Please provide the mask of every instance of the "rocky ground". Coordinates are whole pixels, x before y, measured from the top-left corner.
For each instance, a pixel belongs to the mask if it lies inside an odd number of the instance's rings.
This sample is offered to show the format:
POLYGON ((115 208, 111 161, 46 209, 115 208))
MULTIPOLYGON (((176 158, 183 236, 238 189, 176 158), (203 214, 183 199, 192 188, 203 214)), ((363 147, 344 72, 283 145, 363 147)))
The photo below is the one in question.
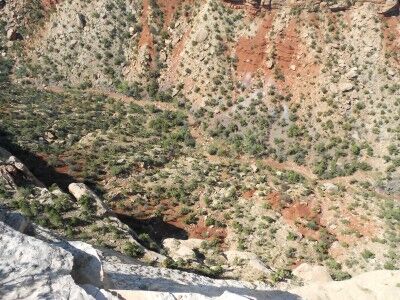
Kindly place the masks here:
POLYGON ((321 270, 302 269, 302 275, 314 277, 314 284, 288 291, 273 290, 265 286, 256 287, 252 284, 230 280, 214 280, 204 277, 178 271, 142 266, 130 258, 102 251, 82 242, 68 242, 61 240, 47 230, 30 223, 23 216, 1 209, 0 214, 1 237, 0 241, 1 257, 0 266, 2 270, 0 277, 2 299, 169 299, 298 299, 302 296, 306 299, 335 299, 339 297, 361 299, 397 299, 399 291, 399 271, 378 271, 364 274, 347 281, 322 283, 321 270))
MULTIPOLYGON (((305 282, 305 286, 294 288, 290 285, 281 286, 291 291, 273 289, 262 282, 247 282, 231 280, 217 280, 190 273, 145 265, 141 262, 107 248, 94 247, 83 242, 63 240, 54 232, 37 225, 19 213, 13 212, 3 203, 0 209, 0 224, 1 236, 0 241, 1 259, 0 292, 3 299, 150 299, 158 298, 167 299, 239 299, 298 299, 302 296, 306 299, 337 299, 338 295, 344 298, 367 299, 396 299, 399 292, 400 271, 378 271, 363 274, 347 281, 333 282, 327 268, 303 263, 293 271, 294 275, 305 282)), ((19 184, 30 182, 40 193, 39 201, 51 201, 50 193, 19 160, 5 151, 1 150, 2 164, 0 170, 2 180, 6 181, 8 190, 19 184)), ((107 213, 107 208, 95 194, 81 184, 71 184, 70 191, 77 198, 89 195, 96 200, 97 211, 102 214, 107 213)), ((125 230, 123 224, 116 218, 115 224, 125 230)), ((127 229, 125 239, 129 238, 136 243, 127 229)), ((147 257, 151 257, 152 253, 145 249, 147 257)))
POLYGON ((400 195, 400 136, 399 1, 224 1, 211 0, 87 1, 0 1, 0 145, 21 159, 33 173, 6 151, 1 152, 0 202, 10 210, 18 211, 37 223, 68 239, 79 240, 174 269, 194 271, 203 275, 262 282, 268 285, 302 284, 308 280, 296 275, 296 269, 305 264, 324 266, 324 278, 343 280, 367 271, 399 269, 400 195))

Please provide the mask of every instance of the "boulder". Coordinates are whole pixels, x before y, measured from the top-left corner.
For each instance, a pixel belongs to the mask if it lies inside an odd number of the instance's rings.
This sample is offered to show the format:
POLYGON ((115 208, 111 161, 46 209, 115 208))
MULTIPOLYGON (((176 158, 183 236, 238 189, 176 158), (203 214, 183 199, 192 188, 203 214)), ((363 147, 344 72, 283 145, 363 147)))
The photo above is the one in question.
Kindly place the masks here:
POLYGON ((108 208, 106 206, 100 198, 89 188, 83 183, 71 183, 68 187, 69 192, 74 196, 76 200, 80 200, 83 196, 86 196, 93 200, 95 205, 96 205, 96 215, 99 216, 103 216, 109 212, 108 208))
POLYGON ((387 0, 383 6, 379 12, 385 16, 399 15, 400 4, 398 0, 387 0))
POLYGON ((87 23, 86 18, 83 14, 79 13, 77 15, 77 24, 80 29, 83 29, 86 25, 87 23))
POLYGON ((208 30, 204 27, 200 27, 197 31, 195 35, 195 36, 194 40, 198 43, 202 43, 203 42, 207 39, 208 35, 208 30))
POLYGON ((268 69, 272 69, 274 66, 274 61, 272 59, 268 59, 270 60, 267 60, 266 65, 268 69))
POLYGON ((329 193, 335 193, 339 191, 339 190, 338 186, 332 183, 327 182, 327 183, 322 184, 321 189, 329 193))
POLYGON ((352 68, 347 72, 346 77, 349 79, 354 79, 358 77, 358 71, 357 67, 353 67, 355 68, 352 68))
POLYGON ((292 271, 293 275, 294 275, 301 279, 306 283, 317 282, 327 282, 332 281, 332 279, 326 267, 322 266, 319 266, 311 265, 307 263, 303 263, 297 267, 292 271))
POLYGON ((70 273, 73 267, 73 256, 68 252, 61 248, 50 245, 44 242, 16 231, 2 222, 0 222, 0 285, 0 292, 2 300, 21 299, 94 299, 75 283, 70 273))
POLYGON ((26 218, 20 214, 3 209, 0 209, 0 221, 21 233, 30 234, 33 232, 33 227, 31 222, 26 218))
POLYGON ((345 0, 341 0, 336 3, 331 4, 329 5, 329 9, 333 12, 338 12, 346 10, 350 7, 349 1, 345 0))
POLYGON ((163 241, 163 246, 169 251, 169 255, 175 260, 182 259, 188 261, 192 260, 196 260, 196 256, 195 249, 201 248, 201 244, 204 240, 198 239, 179 240, 172 238, 168 238, 163 241))
POLYGON ((7 31, 7 39, 10 41, 20 40, 22 39, 22 35, 18 32, 16 28, 9 28, 7 31))
POLYGON ((11 188, 16 189, 21 182, 25 182, 44 189, 44 186, 28 169, 25 165, 14 156, 6 150, 0 147, 0 176, 7 185, 11 188))
POLYGON ((75 280, 81 284, 90 284, 94 286, 100 287, 104 286, 105 275, 103 269, 100 257, 98 253, 94 247, 86 243, 78 241, 73 241, 68 243, 66 249, 73 255, 74 259, 74 267, 72 271, 73 276, 75 280))
POLYGON ((354 88, 354 84, 350 82, 344 82, 339 85, 339 88, 342 93, 343 92, 348 92, 353 90, 354 88))

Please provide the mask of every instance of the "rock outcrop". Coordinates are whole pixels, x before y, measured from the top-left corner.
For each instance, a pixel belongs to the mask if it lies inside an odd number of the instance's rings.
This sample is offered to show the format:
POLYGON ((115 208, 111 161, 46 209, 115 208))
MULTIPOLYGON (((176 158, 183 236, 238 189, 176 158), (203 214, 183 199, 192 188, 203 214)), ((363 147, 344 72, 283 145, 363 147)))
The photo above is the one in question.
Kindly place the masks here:
POLYGON ((14 189, 18 187, 23 182, 32 184, 41 188, 44 188, 44 185, 38 180, 36 178, 23 163, 10 153, 6 150, 0 147, 0 177, 2 177, 7 186, 14 189))
MULTIPOLYGON (((21 161, 6 150, 0 147, 0 182, 8 193, 13 194, 18 193, 18 189, 29 186, 33 193, 27 196, 27 203, 33 201, 37 201, 42 204, 50 205, 54 204, 54 198, 63 197, 69 202, 73 202, 69 195, 56 188, 51 191, 44 186, 29 170, 21 161)), ((92 221, 100 228, 112 227, 119 231, 125 242, 129 242, 135 245, 143 251, 143 258, 150 262, 162 262, 165 258, 165 256, 149 250, 145 248, 138 242, 138 238, 135 232, 127 225, 120 221, 112 211, 108 209, 100 197, 83 183, 73 183, 69 185, 69 192, 76 198, 79 210, 82 205, 79 201, 83 196, 88 197, 87 201, 94 207, 94 214, 97 219, 92 221)), ((14 228, 24 233, 28 233, 32 232, 34 226, 18 213, 9 213, 5 214, 4 210, 0 210, 0 220, 6 221, 13 225, 14 228)), ((6 197, 3 202, 10 205, 12 198, 6 197)), ((47 238, 53 240, 52 238, 47 238)))
POLYGON ((287 0, 281 1, 283 0, 225 0, 225 2, 228 2, 234 5, 244 5, 252 9, 258 10, 259 9, 277 9, 290 6, 304 8, 313 11, 317 9, 321 9, 326 8, 333 12, 340 12, 345 11, 349 9, 354 5, 361 5, 364 3, 371 3, 377 5, 377 9, 379 13, 389 16, 398 14, 399 10, 399 4, 398 0, 368 0, 348 1, 344 0, 334 1, 312 0, 293 1, 287 0))
POLYGON ((34 238, 18 232, 0 222, 0 251, 1 255, 0 264, 0 294, 2 299, 93 299, 80 287, 76 285, 70 274, 73 266, 73 258, 72 254, 58 247, 46 244, 46 243, 34 238))
MULTIPOLYGON (((118 299, 113 295, 118 294, 125 299, 153 299, 159 297, 170 299, 175 294, 182 294, 183 299, 210 299, 206 295, 220 299, 249 299, 245 295, 256 295, 259 300, 270 296, 268 286, 263 286, 261 290, 255 290, 256 285, 232 280, 216 280, 194 274, 173 270, 144 266, 127 257, 123 257, 111 251, 102 252, 83 242, 67 242, 49 234, 45 236, 38 230, 35 237, 26 235, 8 226, 20 224, 17 222, 10 222, 10 218, 2 217, 0 221, 0 270, 0 293, 4 299, 118 299), (133 291, 142 289, 158 291, 160 293, 142 292, 133 291), (9 222, 7 226, 4 222, 9 222)), ((2 211, 3 216, 10 213, 2 211)))
POLYGON ((200 239, 198 239, 178 240, 173 238, 168 238, 163 240, 163 244, 165 248, 169 251, 171 257, 176 260, 178 259, 182 259, 187 261, 194 260, 196 259, 196 255, 195 251, 196 247, 197 249, 201 247, 201 243, 204 241, 200 239))
POLYGON ((400 4, 400 2, 397 0, 387 0, 381 9, 380 13, 386 16, 397 15, 399 14, 400 4))
MULTIPOLYGON (((26 235, 5 224, 3 217, 0 222, 0 291, 3 299, 148 299, 290 299, 382 299, 386 300, 397 299, 400 292, 398 285, 400 278, 400 271, 376 271, 360 275, 350 280, 339 282, 321 282, 294 289, 289 292, 273 290, 265 286, 231 280, 216 280, 190 273, 174 270, 144 266, 126 257, 119 256, 109 250, 102 251, 82 242, 69 242, 61 240, 57 242, 46 242, 36 237, 26 235)), ((314 268, 307 268, 308 272, 314 268)))
POLYGON ((108 210, 106 206, 100 198, 90 189, 83 183, 71 183, 68 187, 69 192, 74 196, 76 200, 80 200, 83 196, 89 197, 92 201, 93 200, 96 207, 96 214, 99 216, 103 216, 107 214, 108 210))
POLYGON ((317 266, 311 265, 307 263, 303 263, 297 267, 293 270, 293 275, 303 280, 304 282, 309 283, 314 282, 314 283, 318 282, 320 283, 333 281, 326 267, 322 266, 317 266))
POLYGON ((379 271, 373 271, 359 275, 349 280, 336 282, 322 283, 316 283, 303 287, 291 290, 291 292, 300 295, 303 299, 312 300, 323 299, 327 300, 346 299, 356 299, 371 300, 376 299, 395 300, 399 298, 400 292, 400 287, 398 286, 400 279, 400 271, 393 271, 381 270, 379 271))

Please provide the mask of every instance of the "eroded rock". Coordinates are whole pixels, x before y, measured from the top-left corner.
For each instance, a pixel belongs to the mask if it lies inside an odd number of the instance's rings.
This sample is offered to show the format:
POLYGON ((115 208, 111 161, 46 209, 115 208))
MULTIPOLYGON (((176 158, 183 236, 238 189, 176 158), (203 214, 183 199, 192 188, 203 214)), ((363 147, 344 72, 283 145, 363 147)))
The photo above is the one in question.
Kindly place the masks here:
POLYGON ((319 266, 311 265, 307 263, 303 263, 297 267, 293 270, 293 275, 294 275, 302 279, 305 283, 318 282, 327 282, 332 281, 332 279, 326 267, 322 266, 319 266))
POLYGON ((178 240, 173 238, 168 238, 163 241, 163 243, 164 247, 169 250, 169 254, 174 260, 182 259, 188 261, 197 259, 196 258, 196 254, 195 249, 199 249, 203 240, 199 239, 178 240))
POLYGON ((89 188, 83 183, 71 183, 68 187, 69 192, 79 201, 82 197, 86 196, 87 197, 93 201, 96 207, 96 215, 99 216, 103 216, 108 213, 108 209, 101 199, 89 188))

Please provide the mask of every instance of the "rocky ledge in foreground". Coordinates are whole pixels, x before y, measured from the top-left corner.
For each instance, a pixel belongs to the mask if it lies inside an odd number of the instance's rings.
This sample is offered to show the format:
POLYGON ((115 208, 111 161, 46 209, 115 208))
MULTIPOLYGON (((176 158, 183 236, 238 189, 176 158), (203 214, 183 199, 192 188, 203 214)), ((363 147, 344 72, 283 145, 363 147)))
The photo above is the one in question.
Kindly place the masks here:
POLYGON ((256 286, 250 283, 231 280, 216 280, 190 273, 167 269, 147 266, 139 262, 108 250, 100 250, 82 242, 69 242, 59 239, 50 232, 28 221, 19 214, 3 209, 0 212, 0 294, 2 299, 196 299, 386 299, 384 300, 397 299, 400 294, 400 271, 376 271, 363 274, 346 281, 336 282, 315 283, 288 291, 273 290, 265 286, 256 286), (22 227, 27 234, 19 232, 22 227))

